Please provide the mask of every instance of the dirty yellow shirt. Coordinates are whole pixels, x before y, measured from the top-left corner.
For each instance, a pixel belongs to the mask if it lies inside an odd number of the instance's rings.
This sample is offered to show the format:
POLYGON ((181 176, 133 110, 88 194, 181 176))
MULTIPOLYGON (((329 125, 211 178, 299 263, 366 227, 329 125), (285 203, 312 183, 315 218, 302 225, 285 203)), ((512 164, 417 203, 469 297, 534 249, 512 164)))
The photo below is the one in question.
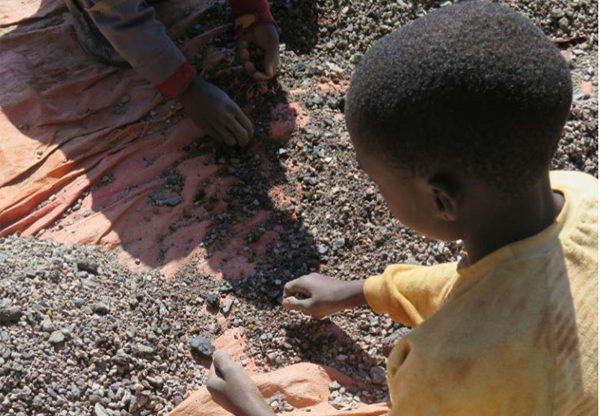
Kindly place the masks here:
POLYGON ((474 416, 495 415, 518 416, 553 415, 597 415, 597 180, 589 175, 572 172, 551 172, 552 188, 564 195, 565 203, 554 224, 536 235, 504 247, 466 268, 458 268, 456 263, 433 266, 396 265, 388 267, 383 274, 367 279, 364 290, 367 301, 375 312, 388 314, 395 320, 415 329, 395 346, 388 360, 388 383, 393 407, 391 415, 457 415, 474 416))

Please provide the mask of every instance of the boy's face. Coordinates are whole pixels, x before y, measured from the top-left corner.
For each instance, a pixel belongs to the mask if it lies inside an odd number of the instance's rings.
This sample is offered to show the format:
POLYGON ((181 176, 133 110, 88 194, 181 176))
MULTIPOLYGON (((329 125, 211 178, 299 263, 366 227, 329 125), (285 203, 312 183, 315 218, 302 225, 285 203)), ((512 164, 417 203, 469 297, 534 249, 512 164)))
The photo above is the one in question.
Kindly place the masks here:
POLYGON ((391 212, 402 224, 432 239, 447 240, 455 240, 459 238, 454 220, 446 218, 440 211, 440 203, 433 186, 426 178, 404 175, 377 156, 365 151, 361 148, 360 141, 355 131, 349 126, 350 134, 358 162, 361 167, 378 186, 381 193, 386 201, 391 212))

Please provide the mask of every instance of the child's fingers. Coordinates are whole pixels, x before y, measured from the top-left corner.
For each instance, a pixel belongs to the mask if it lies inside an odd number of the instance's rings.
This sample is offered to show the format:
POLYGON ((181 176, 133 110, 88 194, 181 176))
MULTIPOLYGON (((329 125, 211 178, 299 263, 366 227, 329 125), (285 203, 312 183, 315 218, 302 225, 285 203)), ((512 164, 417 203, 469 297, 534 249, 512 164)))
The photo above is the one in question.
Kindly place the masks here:
POLYGON ((283 308, 287 310, 296 310, 302 312, 308 311, 310 299, 299 299, 292 296, 285 298, 282 303, 283 308))
POLYGON ((234 364, 234 363, 226 352, 218 351, 213 354, 213 365, 218 373, 222 374, 225 378, 230 369, 234 364))
POLYGON ((250 120, 239 107, 237 108, 235 115, 237 120, 248 133, 249 137, 252 137, 254 134, 254 128, 252 123, 250 120))
POLYGON ((250 54, 248 49, 246 48, 240 48, 238 51, 238 60, 243 63, 250 60, 250 54))
POLYGON ((267 81, 271 79, 272 77, 262 72, 256 71, 252 74, 252 77, 257 81, 267 81))
POLYGON ((310 293, 306 287, 302 283, 302 277, 294 280, 287 282, 284 287, 284 299, 295 294, 300 293, 309 297, 310 293))
POLYGON ((249 61, 247 61, 243 63, 243 67, 244 69, 248 74, 252 76, 256 71, 256 68, 253 62, 249 61))
POLYGON ((209 373, 207 381, 207 387, 209 391, 218 391, 222 388, 225 383, 223 379, 218 375, 216 367, 214 363, 214 361, 209 370, 209 373))
POLYGON ((274 49, 267 49, 265 53, 265 58, 264 63, 265 69, 264 73, 267 77, 272 78, 276 73, 278 68, 279 60, 279 51, 278 47, 274 49))

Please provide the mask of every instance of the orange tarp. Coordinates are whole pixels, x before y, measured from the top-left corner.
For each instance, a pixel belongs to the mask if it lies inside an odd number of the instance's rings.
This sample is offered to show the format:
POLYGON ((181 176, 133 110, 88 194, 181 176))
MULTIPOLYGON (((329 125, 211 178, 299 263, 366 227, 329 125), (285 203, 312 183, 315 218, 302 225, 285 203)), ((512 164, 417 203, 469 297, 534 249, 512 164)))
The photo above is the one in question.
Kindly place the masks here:
MULTIPOLYGON (((254 376, 253 380, 257 385, 263 397, 268 398, 277 394, 296 409, 292 411, 278 413, 284 415, 353 416, 376 416, 388 414, 390 409, 386 404, 375 404, 371 405, 361 404, 354 410, 339 410, 328 403, 329 392, 329 384, 336 379, 341 385, 346 386, 353 384, 352 380, 333 369, 309 363, 300 363, 270 373, 254 376)), ((193 394, 170 413, 170 416, 226 416, 231 414, 212 402, 209 392, 204 388, 193 394)))

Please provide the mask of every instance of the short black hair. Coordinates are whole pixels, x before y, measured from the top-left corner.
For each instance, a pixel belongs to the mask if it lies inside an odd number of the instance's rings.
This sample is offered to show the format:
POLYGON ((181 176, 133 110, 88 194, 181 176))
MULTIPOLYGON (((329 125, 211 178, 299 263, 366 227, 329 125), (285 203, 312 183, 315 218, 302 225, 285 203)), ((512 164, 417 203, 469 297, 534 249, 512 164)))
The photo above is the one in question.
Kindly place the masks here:
POLYGON ((406 25, 377 41, 366 53, 353 75, 346 102, 346 116, 350 127, 358 132, 361 148, 379 155, 411 174, 426 174, 433 167, 453 167, 481 178, 502 191, 516 191, 532 184, 548 169, 569 113, 572 97, 572 88, 569 68, 559 51, 543 33, 526 18, 507 7, 483 1, 466 1, 439 9, 406 25))

